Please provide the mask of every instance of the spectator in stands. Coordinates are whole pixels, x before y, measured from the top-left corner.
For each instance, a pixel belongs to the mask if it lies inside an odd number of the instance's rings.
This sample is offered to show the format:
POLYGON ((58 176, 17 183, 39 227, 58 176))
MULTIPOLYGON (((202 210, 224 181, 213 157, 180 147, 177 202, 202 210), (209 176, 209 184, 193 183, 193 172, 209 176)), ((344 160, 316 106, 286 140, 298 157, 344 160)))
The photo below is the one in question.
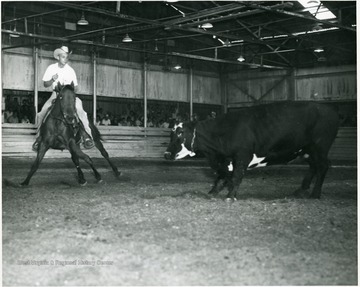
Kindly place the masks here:
POLYGON ((165 120, 161 120, 160 123, 159 127, 162 128, 168 128, 169 126, 169 122, 165 120))
POLYGON ((193 121, 197 122, 199 119, 198 120, 198 116, 195 112, 191 117, 191 121, 193 121))
POLYGON ((121 117, 120 121, 118 122, 118 126, 127 126, 127 123, 125 117, 121 117))
POLYGON ((7 122, 10 123, 19 123, 19 120, 18 115, 16 111, 15 111, 8 117, 7 122))
POLYGON ((27 115, 26 114, 24 115, 23 116, 21 120, 21 123, 30 123, 30 121, 27 115))
POLYGON ((4 113, 4 122, 8 123, 8 119, 11 118, 9 117, 13 115, 13 112, 9 110, 6 110, 4 113))
POLYGON ((148 127, 154 127, 153 119, 151 117, 148 119, 147 126, 148 127))
POLYGON ((211 111, 211 112, 208 118, 211 119, 215 119, 216 117, 216 112, 215 111, 211 111))
POLYGON ((102 120, 104 116, 103 113, 103 109, 102 108, 98 108, 96 112, 96 115, 99 116, 100 120, 102 120))
POLYGON ((139 127, 142 126, 143 123, 142 122, 140 117, 138 117, 135 122, 135 126, 139 127))
POLYGON ((111 125, 111 121, 109 117, 109 116, 108 112, 103 119, 102 118, 101 125, 103 125, 107 126, 111 125))
POLYGON ((132 123, 131 118, 129 115, 126 120, 126 126, 132 126, 132 123))
POLYGON ((101 125, 101 119, 99 115, 96 116, 96 121, 95 125, 97 126, 101 125))
POLYGON ((30 119, 32 116, 32 110, 27 99, 23 99, 22 104, 20 107, 20 114, 22 119, 26 116, 30 123, 31 120, 30 119))

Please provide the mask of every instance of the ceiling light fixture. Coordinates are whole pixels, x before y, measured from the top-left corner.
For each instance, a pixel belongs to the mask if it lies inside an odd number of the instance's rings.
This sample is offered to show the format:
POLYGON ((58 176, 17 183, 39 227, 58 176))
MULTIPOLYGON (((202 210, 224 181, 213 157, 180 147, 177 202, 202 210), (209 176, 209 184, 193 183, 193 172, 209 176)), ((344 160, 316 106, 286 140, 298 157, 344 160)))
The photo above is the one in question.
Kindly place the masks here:
MULTIPOLYGON (((14 38, 18 38, 21 36, 17 34, 10 34, 10 37, 14 38)), ((17 32, 16 25, 16 23, 13 30, 13 32, 17 33, 15 32, 17 32)))
POLYGON ((242 62, 246 61, 245 60, 245 58, 241 55, 240 55, 237 60, 237 61, 242 62))
POLYGON ((227 39, 225 40, 223 45, 227 47, 230 47, 231 46, 231 42, 227 39))
POLYGON ((320 47, 319 48, 315 48, 314 51, 315 53, 319 53, 324 52, 324 49, 320 47))
POLYGON ((85 19, 84 12, 82 12, 82 14, 81 19, 76 23, 79 25, 84 26, 89 25, 89 22, 85 19))
POLYGON ((122 41, 122 42, 129 43, 127 42, 132 42, 132 40, 128 34, 126 34, 122 41))
POLYGON ((201 28, 206 29, 214 28, 213 27, 213 25, 209 22, 203 24, 202 23, 201 28))
POLYGON ((178 70, 182 68, 181 65, 178 64, 173 67, 177 70, 178 70))

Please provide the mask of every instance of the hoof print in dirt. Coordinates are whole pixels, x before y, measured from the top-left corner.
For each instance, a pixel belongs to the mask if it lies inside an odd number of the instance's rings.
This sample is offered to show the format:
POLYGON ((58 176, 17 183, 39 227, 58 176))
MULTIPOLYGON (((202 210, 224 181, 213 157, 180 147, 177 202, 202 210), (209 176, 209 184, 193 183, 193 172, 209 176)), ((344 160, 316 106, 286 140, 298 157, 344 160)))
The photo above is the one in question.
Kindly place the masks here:
POLYGON ((311 198, 311 195, 309 190, 305 190, 300 189, 296 190, 292 196, 290 196, 290 197, 306 199, 311 198))
POLYGON ((121 181, 124 182, 130 182, 131 180, 132 179, 128 176, 120 174, 121 175, 117 178, 121 181))

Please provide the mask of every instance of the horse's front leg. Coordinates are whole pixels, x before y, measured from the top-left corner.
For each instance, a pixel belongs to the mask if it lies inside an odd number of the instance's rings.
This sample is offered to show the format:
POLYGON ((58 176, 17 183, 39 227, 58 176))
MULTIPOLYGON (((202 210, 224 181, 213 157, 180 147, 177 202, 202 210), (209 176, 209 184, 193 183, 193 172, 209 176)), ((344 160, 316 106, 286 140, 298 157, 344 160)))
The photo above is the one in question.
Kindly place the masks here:
POLYGON ((83 186, 86 185, 87 182, 82 171, 80 167, 79 159, 78 155, 74 152, 70 151, 71 152, 71 156, 73 163, 74 163, 78 173, 78 180, 79 184, 83 186))
MULTIPOLYGON (((79 145, 76 144, 74 139, 71 139, 69 143, 69 149, 73 159, 74 165, 75 163, 79 175, 80 176, 79 170, 81 172, 83 179, 84 177, 81 170, 79 166, 79 158, 83 159, 85 162, 89 164, 93 171, 96 179, 99 183, 100 182, 102 181, 101 176, 95 168, 92 161, 90 157, 84 153, 82 151, 79 146, 79 145), (74 161, 74 159, 76 160, 77 158, 77 161, 74 161)), ((82 179, 79 177, 79 181, 81 185, 80 179, 82 179)))
POLYGON ((38 150, 36 159, 34 163, 32 165, 30 171, 27 176, 25 180, 19 185, 23 186, 27 186, 29 184, 30 180, 34 174, 37 170, 44 156, 49 148, 45 143, 41 142, 40 142, 38 150))

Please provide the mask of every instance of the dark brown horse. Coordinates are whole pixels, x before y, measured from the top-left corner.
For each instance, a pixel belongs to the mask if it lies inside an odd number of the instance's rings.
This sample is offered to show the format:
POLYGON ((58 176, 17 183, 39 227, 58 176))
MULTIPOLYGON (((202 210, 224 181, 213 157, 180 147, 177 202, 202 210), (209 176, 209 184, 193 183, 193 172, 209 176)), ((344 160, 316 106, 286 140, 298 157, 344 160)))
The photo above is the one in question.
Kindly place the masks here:
MULTIPOLYGON (((57 97, 49 114, 41 126, 40 131, 40 141, 36 159, 32 166, 27 178, 21 183, 22 187, 29 184, 31 178, 38 168, 44 156, 49 148, 61 150, 67 149, 71 153, 71 157, 76 167, 78 174, 78 180, 81 185, 85 185, 86 181, 83 173, 79 165, 79 157, 90 165, 98 182, 101 182, 101 176, 95 168, 90 157, 83 152, 80 148, 81 135, 84 131, 82 124, 77 118, 75 105, 76 97, 73 83, 70 85, 61 86, 60 84, 56 87, 57 97)), ((91 121, 90 125, 95 145, 102 155, 108 162, 112 168, 116 177, 120 177, 120 173, 115 165, 111 161, 108 154, 101 141, 101 134, 91 121)))

